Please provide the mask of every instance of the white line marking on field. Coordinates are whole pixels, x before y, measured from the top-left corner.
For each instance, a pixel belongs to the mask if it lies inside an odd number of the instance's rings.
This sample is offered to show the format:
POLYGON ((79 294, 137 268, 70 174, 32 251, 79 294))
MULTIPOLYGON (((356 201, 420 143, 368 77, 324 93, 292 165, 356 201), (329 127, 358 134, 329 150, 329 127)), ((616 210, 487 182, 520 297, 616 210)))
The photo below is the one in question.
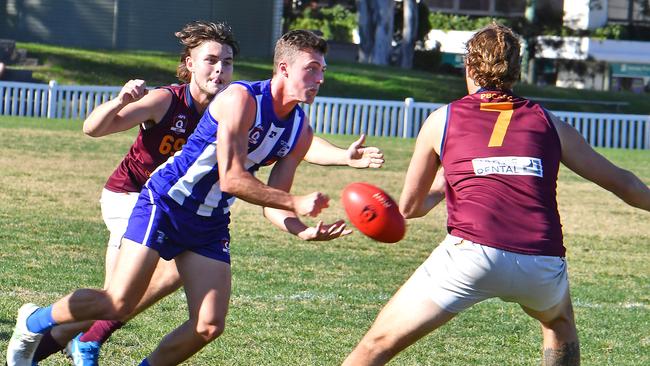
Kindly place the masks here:
MULTIPOLYGON (((330 294, 314 293, 306 291, 293 294, 278 294, 270 296, 262 295, 239 294, 231 297, 232 301, 239 301, 244 302, 257 301, 266 302, 270 301, 301 302, 309 301, 316 302, 344 302, 344 297, 337 294, 330 294)), ((639 302, 605 303, 596 303, 586 302, 576 298, 572 299, 574 308, 613 309, 629 309, 633 310, 640 309, 650 310, 650 304, 639 302)), ((39 292, 27 290, 19 291, 0 291, 0 297, 5 298, 31 298, 36 299, 43 298, 60 297, 65 294, 54 292, 39 292)), ((373 296, 367 297, 365 299, 384 303, 390 298, 391 294, 382 294, 373 296)), ((185 294, 181 291, 177 291, 173 296, 181 299, 185 299, 185 294)), ((487 301, 499 301, 496 298, 487 301)))

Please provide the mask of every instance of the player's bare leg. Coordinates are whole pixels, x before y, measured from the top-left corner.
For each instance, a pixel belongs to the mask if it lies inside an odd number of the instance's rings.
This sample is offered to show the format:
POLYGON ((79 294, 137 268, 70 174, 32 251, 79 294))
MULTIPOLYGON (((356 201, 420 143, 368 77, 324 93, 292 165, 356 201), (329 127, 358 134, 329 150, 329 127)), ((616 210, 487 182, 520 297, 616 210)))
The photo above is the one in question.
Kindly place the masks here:
POLYGON ((536 311, 522 306, 525 312, 534 318, 540 321, 543 337, 543 343, 542 366, 575 366, 580 364, 580 350, 578 337, 570 295, 568 290, 560 303, 549 309, 544 311, 536 311))
MULTIPOLYGON (((49 337, 45 336, 43 340, 41 341, 35 354, 35 361, 40 361, 61 350, 65 349, 69 342, 79 334, 88 330, 95 320, 88 321, 76 322, 58 325, 52 328, 49 333, 49 337)), ((106 290, 110 281, 119 253, 119 246, 110 245, 111 241, 110 239, 107 247, 105 257, 105 275, 103 288, 106 290)), ((113 239, 113 233, 111 233, 111 239, 113 239)))
POLYGON ((75 321, 98 319, 107 319, 118 320, 127 316, 133 311, 145 292, 160 256, 156 251, 124 238, 117 266, 107 290, 81 289, 70 294, 53 304, 52 316, 57 323, 67 323, 75 321))
POLYGON ((231 273, 229 264, 215 260, 187 251, 176 258, 177 267, 184 285, 187 298, 190 319, 165 337, 153 353, 146 358, 151 365, 177 365, 191 356, 220 335, 224 330, 231 289, 231 273))
POLYGON ((113 272, 117 263, 117 260, 119 256, 120 250, 118 247, 112 246, 108 246, 106 250, 105 259, 105 272, 104 289, 106 289, 112 277, 113 272))
POLYGON ((401 351, 415 342, 419 339, 452 319, 456 314, 443 310, 428 297, 418 284, 420 282, 414 278, 418 275, 417 271, 397 292, 380 312, 372 326, 353 351, 342 364, 347 366, 374 365, 382 365, 386 363, 401 351))
MULTIPOLYGON (((78 334, 85 331, 93 324, 94 320, 88 320, 90 321, 77 322, 59 325, 51 329, 51 334, 54 340, 59 344, 64 346, 78 334)), ((106 250, 105 259, 105 279, 103 287, 106 290, 110 282, 119 254, 119 248, 114 246, 108 246, 106 250)))
POLYGON ((149 284, 141 300, 136 306, 133 312, 121 320, 126 323, 140 313, 170 294, 182 287, 182 283, 180 275, 177 268, 175 260, 166 261, 162 259, 158 261, 156 268, 149 284))
POLYGON ((77 322, 65 324, 55 326, 51 331, 51 334, 55 341, 61 345, 65 346, 65 345, 78 334, 87 330, 92 324, 95 320, 91 320, 87 321, 77 322))
MULTIPOLYGON (((125 323, 161 299, 175 291, 182 286, 179 273, 177 272, 175 261, 167 261, 160 259, 157 265, 151 280, 140 302, 136 305, 135 310, 123 319, 118 320, 125 323)), ((92 325, 94 321, 90 320, 59 325, 51 329, 51 335, 58 344, 65 345, 77 335, 82 332, 85 332, 92 325)), ((114 266, 117 261, 119 250, 111 247, 107 252, 107 266, 105 284, 105 288, 107 287, 113 272, 113 268, 108 268, 109 262, 114 266), (115 249, 113 253, 109 254, 110 249, 115 249), (108 257, 115 257, 109 260, 108 257)))

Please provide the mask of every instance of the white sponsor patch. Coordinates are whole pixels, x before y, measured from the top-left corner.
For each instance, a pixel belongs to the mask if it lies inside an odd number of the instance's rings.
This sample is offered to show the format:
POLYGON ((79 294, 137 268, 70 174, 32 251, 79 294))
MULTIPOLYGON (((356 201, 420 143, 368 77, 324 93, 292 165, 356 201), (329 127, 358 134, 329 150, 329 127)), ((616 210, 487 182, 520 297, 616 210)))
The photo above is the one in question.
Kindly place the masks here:
POLYGON ((508 156, 506 157, 500 157, 478 158, 472 160, 473 169, 476 175, 488 175, 492 174, 511 175, 529 175, 543 177, 542 161, 538 158, 508 156))

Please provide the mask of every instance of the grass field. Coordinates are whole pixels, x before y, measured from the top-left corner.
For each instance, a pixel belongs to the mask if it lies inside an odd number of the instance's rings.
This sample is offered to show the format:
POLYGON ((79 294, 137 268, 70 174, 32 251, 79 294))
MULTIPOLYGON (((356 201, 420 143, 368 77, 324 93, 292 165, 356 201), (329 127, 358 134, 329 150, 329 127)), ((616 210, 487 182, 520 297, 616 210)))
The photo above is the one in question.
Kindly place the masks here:
MULTIPOLYGON (((192 365, 337 365, 355 345, 389 297, 444 236, 446 215, 443 204, 424 218, 410 221, 406 239, 394 245, 379 244, 364 237, 359 233, 328 243, 303 242, 274 228, 262 218, 260 209, 240 201, 234 205, 232 230, 233 292, 225 334, 186 363, 192 365)), ((3 137, 0 159, 0 351, 3 358, 18 307, 26 301, 44 305, 81 286, 100 287, 103 275, 103 254, 108 236, 100 215, 98 199, 105 180, 133 142, 134 131, 94 140, 81 134, 80 121, 51 120, 0 117, 0 133, 3 137)), ((564 226, 571 281, 584 365, 650 365, 650 273, 648 247, 650 240, 650 214, 628 207, 609 193, 562 168, 559 181, 558 198, 564 226)), ((513 304, 491 299, 472 308, 400 355, 392 365, 539 365, 541 336, 538 325, 513 304)), ((331 206, 322 217, 329 222, 344 215, 338 196, 348 182, 365 181, 377 184, 398 197, 414 140, 370 138, 369 142, 383 148, 388 159, 384 169, 369 171, 302 165, 294 186, 296 194, 320 190, 332 196, 331 206)), ((102 350, 102 365, 136 364, 154 348, 161 337, 187 318, 183 293, 178 291, 119 330, 102 350)), ((637 173, 646 183, 650 183, 650 151, 598 150, 618 164, 637 173)), ((41 365, 64 365, 68 362, 59 354, 41 365)), ((342 146, 352 141, 352 136, 326 136, 342 146)))

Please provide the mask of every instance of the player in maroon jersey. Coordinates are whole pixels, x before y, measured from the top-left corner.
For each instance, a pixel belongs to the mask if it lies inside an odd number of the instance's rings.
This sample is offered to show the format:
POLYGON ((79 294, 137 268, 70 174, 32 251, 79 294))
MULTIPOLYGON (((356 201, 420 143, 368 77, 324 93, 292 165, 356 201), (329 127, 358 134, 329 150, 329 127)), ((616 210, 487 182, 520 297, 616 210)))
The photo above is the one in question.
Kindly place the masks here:
MULTIPOLYGON (((101 201, 102 215, 110 233, 105 262, 105 288, 108 284, 119 253, 120 242, 132 210, 143 185, 153 171, 181 148, 195 128, 201 116, 212 98, 232 80, 234 58, 238 52, 238 46, 229 27, 225 23, 191 22, 175 35, 184 46, 176 76, 184 83, 177 86, 167 86, 148 91, 144 80, 131 80, 125 84, 117 97, 97 107, 84 122, 84 132, 95 138, 130 129, 139 125, 140 130, 134 143, 127 154, 109 178, 102 192, 101 201)), ((54 327, 40 342, 34 360, 39 361, 60 350, 74 337, 83 331, 87 331, 70 343, 68 352, 76 364, 95 365, 100 345, 124 323, 116 320, 67 324, 54 327)), ((345 149, 338 148, 322 138, 315 137, 305 159, 311 163, 323 165, 347 165, 357 168, 380 168, 383 164, 383 154, 377 147, 363 147, 364 135, 345 149)), ((174 262, 160 260, 148 289, 132 316, 140 312, 181 286, 180 278, 174 262)))
POLYGON ((496 297, 519 304, 526 313, 540 322, 543 336, 543 365, 578 365, 580 361, 579 344, 569 291, 561 228, 555 194, 559 162, 576 173, 610 191, 632 206, 650 211, 650 189, 631 172, 621 169, 593 150, 577 131, 537 104, 513 94, 511 89, 520 74, 520 49, 518 37, 507 27, 493 24, 478 31, 468 43, 465 67, 468 95, 433 112, 428 118, 419 134, 400 198, 400 209, 406 218, 423 217, 441 200, 441 193, 431 190, 435 174, 441 164, 444 169, 448 215, 448 235, 383 308, 371 328, 345 361, 343 365, 382 365, 422 337, 449 321, 460 312, 485 299, 496 297))

